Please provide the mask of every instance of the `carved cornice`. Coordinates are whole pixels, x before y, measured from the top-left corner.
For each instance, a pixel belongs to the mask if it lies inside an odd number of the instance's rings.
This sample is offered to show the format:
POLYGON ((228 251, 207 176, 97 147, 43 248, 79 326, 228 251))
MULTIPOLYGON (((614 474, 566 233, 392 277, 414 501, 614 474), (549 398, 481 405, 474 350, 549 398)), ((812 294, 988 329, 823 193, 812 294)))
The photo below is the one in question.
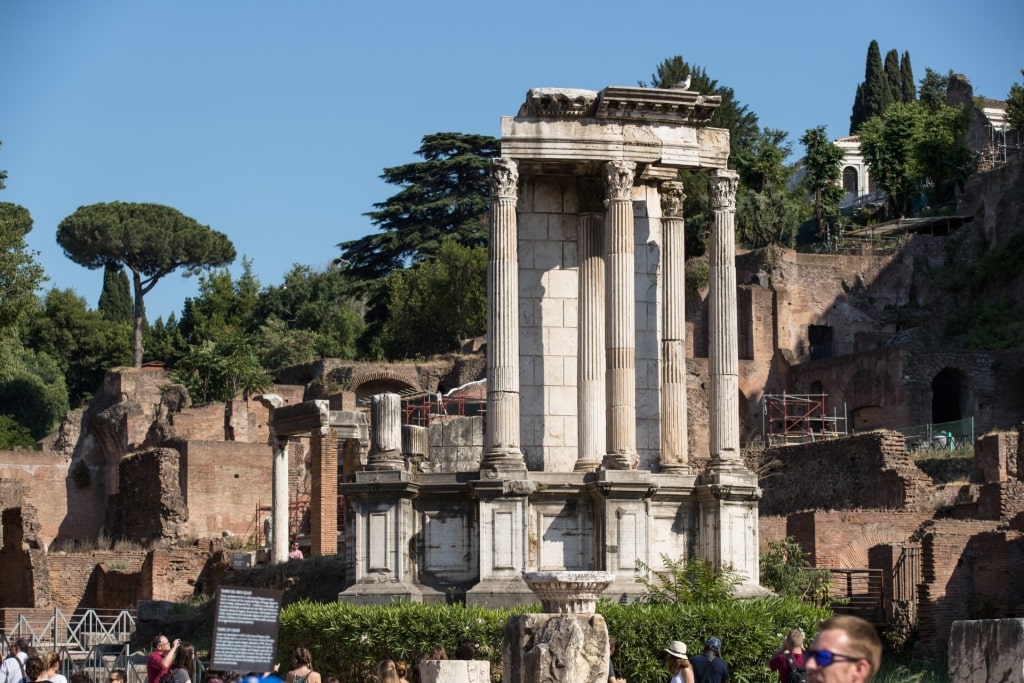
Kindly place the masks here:
POLYGON ((518 117, 551 118, 579 118, 587 116, 593 116, 598 95, 597 91, 577 89, 545 88, 532 88, 527 93, 526 100, 518 112, 518 117))
POLYGON ((506 158, 496 158, 491 160, 491 170, 490 181, 492 197, 497 198, 516 198, 518 187, 518 164, 514 160, 506 158))
POLYGON ((667 123, 683 123, 697 126, 708 125, 715 110, 721 105, 721 96, 702 95, 696 92, 684 90, 610 86, 601 91, 597 104, 595 118, 602 119, 667 123))
POLYGON ((562 88, 534 88, 528 91, 525 101, 518 113, 517 117, 570 119, 589 118, 628 122, 669 123, 703 126, 709 123, 714 112, 721 104, 721 97, 684 90, 611 86, 599 91, 562 88))
POLYGON ((636 166, 635 162, 618 159, 603 163, 607 190, 607 197, 609 201, 622 200, 629 201, 635 175, 636 166))
POLYGON ((669 181, 659 184, 662 213, 664 218, 683 218, 683 205, 686 197, 683 184, 676 181, 669 181))
POLYGON ((726 210, 735 208, 738 179, 738 175, 735 171, 727 170, 720 170, 709 175, 709 202, 712 210, 726 210))

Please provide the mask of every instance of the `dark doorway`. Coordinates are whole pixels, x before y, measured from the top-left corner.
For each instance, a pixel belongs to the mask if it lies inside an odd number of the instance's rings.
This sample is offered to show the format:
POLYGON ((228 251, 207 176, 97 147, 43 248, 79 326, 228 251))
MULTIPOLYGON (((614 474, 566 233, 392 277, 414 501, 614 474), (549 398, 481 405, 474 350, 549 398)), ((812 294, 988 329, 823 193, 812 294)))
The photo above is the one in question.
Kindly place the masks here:
POLYGON ((808 338, 810 354, 810 360, 815 360, 829 358, 833 357, 833 329, 831 326, 819 325, 809 325, 808 330, 808 338))
POLYGON ((944 368, 932 380, 932 423, 954 422, 963 418, 964 406, 964 398, 966 394, 965 379, 964 375, 961 371, 951 368, 944 368))

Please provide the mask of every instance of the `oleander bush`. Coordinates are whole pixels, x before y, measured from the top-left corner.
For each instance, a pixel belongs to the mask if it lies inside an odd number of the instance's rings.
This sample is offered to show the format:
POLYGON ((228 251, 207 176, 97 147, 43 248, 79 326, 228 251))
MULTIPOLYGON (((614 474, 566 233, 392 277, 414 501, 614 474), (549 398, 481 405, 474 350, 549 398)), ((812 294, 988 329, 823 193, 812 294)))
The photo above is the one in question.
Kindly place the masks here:
MULTIPOLYGON (((418 654, 428 651, 434 644, 443 646, 451 654, 460 641, 467 639, 478 643, 477 658, 490 660, 493 680, 500 681, 504 623, 513 615, 536 611, 536 607, 493 609, 472 606, 399 603, 383 606, 356 606, 337 602, 328 604, 299 602, 282 609, 278 650, 282 671, 289 669, 288 653, 297 646, 310 648, 316 670, 325 676, 334 675, 346 683, 373 683, 373 669, 378 659, 389 657, 414 662, 418 654)), ((698 654, 705 639, 713 634, 724 642, 722 654, 729 664, 735 683, 772 683, 778 677, 767 669, 767 661, 778 647, 781 632, 799 626, 812 637, 818 621, 831 613, 789 598, 768 598, 622 605, 603 601, 597 606, 617 640, 616 670, 631 683, 664 683, 667 676, 663 666, 664 648, 673 640, 684 640, 692 653, 698 654)))

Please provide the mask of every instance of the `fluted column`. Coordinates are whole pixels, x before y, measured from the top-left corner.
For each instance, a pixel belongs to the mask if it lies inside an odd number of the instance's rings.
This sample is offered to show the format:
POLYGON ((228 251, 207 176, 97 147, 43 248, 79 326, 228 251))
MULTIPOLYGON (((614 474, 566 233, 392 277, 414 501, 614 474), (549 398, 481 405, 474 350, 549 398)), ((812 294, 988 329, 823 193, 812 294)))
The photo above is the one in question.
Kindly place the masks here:
POLYGON ((686 369, 685 268, 685 243, 683 209, 685 197, 682 182, 663 182, 660 187, 662 215, 663 270, 662 285, 661 389, 660 470, 667 473, 689 473, 688 442, 686 369))
POLYGON ((519 308, 516 204, 517 206, 518 170, 516 161, 500 157, 491 162, 491 235, 489 243, 488 279, 487 376, 488 381, 485 450, 480 470, 483 476, 501 477, 505 474, 525 471, 520 439, 519 346, 519 308))
POLYGON ((710 436, 711 468, 740 464, 738 392, 738 350, 736 300, 735 248, 735 210, 738 173, 728 170, 717 170, 709 176, 709 195, 712 218, 709 251, 709 370, 711 386, 710 407, 710 436))
POLYGON ((399 394, 385 393, 371 396, 371 449, 368 455, 366 471, 399 471, 404 469, 404 460, 401 453, 401 402, 399 394))
POLYGON ((604 218, 603 199, 605 195, 602 179, 595 177, 580 177, 577 182, 580 211, 578 222, 579 293, 578 298, 578 455, 574 471, 596 471, 601 464, 606 447, 605 309, 604 218))
POLYGON ((631 196, 636 164, 628 161, 615 160, 604 163, 608 202, 605 224, 606 270, 606 357, 608 383, 607 452, 602 462, 605 469, 616 470, 634 469, 639 464, 636 447, 635 366, 635 286, 634 223, 631 196))

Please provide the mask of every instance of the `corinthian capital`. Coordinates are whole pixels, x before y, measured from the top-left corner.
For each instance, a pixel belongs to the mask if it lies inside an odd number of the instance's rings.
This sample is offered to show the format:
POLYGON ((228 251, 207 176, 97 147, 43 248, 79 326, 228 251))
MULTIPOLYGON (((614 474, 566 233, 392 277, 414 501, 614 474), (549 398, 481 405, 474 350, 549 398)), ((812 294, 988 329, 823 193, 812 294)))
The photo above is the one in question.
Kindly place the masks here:
POLYGON ((672 181, 667 181, 660 184, 660 194, 662 213, 664 218, 683 218, 683 204, 686 197, 682 182, 672 181))
POLYGON ((514 160, 506 158, 496 158, 491 160, 491 170, 490 181, 492 197, 497 198, 516 198, 518 186, 518 165, 514 160))
POLYGON ((603 166, 607 187, 607 200, 629 200, 635 174, 636 162, 621 160, 606 161, 603 166))
POLYGON ((738 175, 735 171, 720 169, 709 175, 709 199, 712 210, 735 209, 738 175))

